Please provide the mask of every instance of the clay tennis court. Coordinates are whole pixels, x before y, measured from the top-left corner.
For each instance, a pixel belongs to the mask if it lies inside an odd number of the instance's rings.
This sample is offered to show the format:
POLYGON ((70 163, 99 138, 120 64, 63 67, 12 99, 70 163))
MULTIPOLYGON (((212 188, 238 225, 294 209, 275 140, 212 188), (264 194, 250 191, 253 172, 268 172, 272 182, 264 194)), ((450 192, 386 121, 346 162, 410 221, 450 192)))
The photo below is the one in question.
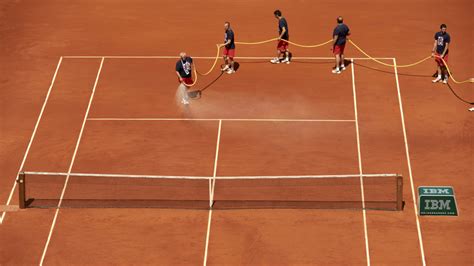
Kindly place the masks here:
MULTIPOLYGON (((334 62, 328 45, 315 48, 290 47, 294 56, 291 64, 272 65, 268 61, 274 57, 275 43, 237 46, 238 71, 234 75, 221 74, 218 67, 207 76, 199 76, 195 89, 204 89, 201 99, 192 99, 189 107, 175 103, 177 82, 174 67, 181 50, 193 57, 199 70, 205 72, 212 66, 216 52, 215 43, 222 43, 223 21, 231 21, 238 41, 255 42, 274 38, 278 27, 272 12, 280 8, 289 22, 291 41, 304 44, 322 43, 330 39, 336 16, 343 15, 352 32, 351 39, 377 60, 390 65, 410 64, 430 55, 433 35, 441 23, 446 23, 453 40, 449 65, 456 80, 472 78, 473 42, 470 26, 473 4, 468 1, 452 1, 440 15, 432 1, 363 2, 305 1, 246 1, 242 2, 194 1, 179 4, 174 1, 89 1, 67 2, 49 1, 6 1, 0 5, 1 73, 1 150, 0 204, 2 208, 0 231, 0 265, 117 264, 202 265, 472 265, 472 156, 472 107, 456 98, 474 100, 473 83, 443 85, 430 82, 436 66, 432 59, 405 69, 380 65, 350 45, 346 48, 347 68, 340 76, 331 73, 334 62), (418 216, 416 188, 420 186, 453 186, 460 215, 450 217, 418 216), (39 183, 36 193, 56 199, 51 205, 19 209, 19 187, 16 181, 20 172, 43 172, 50 183, 39 183), (336 205, 305 205, 300 202, 322 199, 336 205), (403 199, 402 209, 392 197, 389 205, 378 204, 388 196, 403 199), (78 197, 96 197, 98 201, 92 202, 72 201, 78 197), (143 207, 135 201, 127 206, 126 199, 145 199, 143 207), (102 184, 100 175, 115 175, 102 184), (163 200, 148 202, 148 194, 163 200), (123 200, 108 206, 113 196, 123 200), (351 205, 339 205, 346 199, 356 202, 351 205), (393 182, 400 175, 403 187, 393 182), (318 180, 329 180, 322 189, 318 180)), ((37 175, 26 175, 26 185, 31 189, 37 175)))

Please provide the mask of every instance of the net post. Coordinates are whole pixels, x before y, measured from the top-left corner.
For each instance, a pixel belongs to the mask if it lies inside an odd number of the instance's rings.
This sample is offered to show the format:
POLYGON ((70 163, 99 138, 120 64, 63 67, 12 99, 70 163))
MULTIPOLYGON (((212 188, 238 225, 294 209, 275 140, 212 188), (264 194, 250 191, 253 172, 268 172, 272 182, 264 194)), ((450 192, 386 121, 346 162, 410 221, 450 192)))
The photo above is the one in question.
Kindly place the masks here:
POLYGON ((20 172, 16 181, 17 181, 19 188, 19 208, 21 209, 25 209, 26 207, 26 191, 25 187, 26 177, 24 172, 20 172))
POLYGON ((397 195, 397 205, 396 207, 397 211, 402 211, 403 209, 403 178, 401 175, 397 175, 397 195))

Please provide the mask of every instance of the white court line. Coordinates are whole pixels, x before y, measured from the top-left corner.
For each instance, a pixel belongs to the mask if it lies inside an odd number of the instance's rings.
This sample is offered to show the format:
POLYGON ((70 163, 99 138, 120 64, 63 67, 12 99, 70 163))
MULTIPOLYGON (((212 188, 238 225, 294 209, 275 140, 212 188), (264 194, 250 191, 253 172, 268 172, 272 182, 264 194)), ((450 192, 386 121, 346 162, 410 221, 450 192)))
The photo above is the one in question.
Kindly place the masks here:
POLYGON ((360 135, 359 130, 358 114, 357 101, 355 81, 355 75, 354 60, 351 59, 352 85, 353 89, 354 109, 356 129, 357 146, 358 158, 358 162, 360 178, 361 195, 362 205, 363 222, 364 226, 365 246, 366 251, 367 265, 370 266, 370 254, 368 234, 367 221, 365 205, 365 194, 363 176, 362 160, 361 153, 360 135))
POLYGON ((415 192, 413 177, 412 173, 411 162, 408 143, 407 138, 406 128, 405 124, 403 107, 401 93, 397 68, 396 60, 397 59, 393 58, 394 69, 395 73, 397 89, 399 105, 400 112, 404 139, 407 162, 409 174, 411 189, 413 203, 414 207, 414 211, 416 220, 417 230, 420 248, 422 262, 423 266, 427 265, 426 264, 425 256, 424 252, 424 248, 420 223, 418 215, 416 195, 415 192))
MULTIPOLYGON (((93 55, 77 55, 79 56, 71 55, 67 55, 63 58, 80 59, 98 59, 102 58, 109 59, 178 59, 180 56, 171 56, 149 55, 151 56, 143 55, 122 55, 124 56, 110 55, 99 56, 93 55)), ((269 60, 275 57, 253 56, 243 56, 241 57, 235 57, 236 59, 241 60, 269 60)), ((291 59, 300 60, 334 60, 334 57, 294 57, 291 59)), ((197 59, 203 59, 214 60, 216 56, 191 56, 192 58, 197 59)), ((345 58, 348 60, 354 59, 355 60, 372 60, 371 58, 363 57, 359 58, 345 58)), ((378 57, 373 59, 382 60, 392 60, 394 57, 378 57)))
POLYGON ((211 179, 209 179, 210 197, 210 206, 208 220, 208 225, 207 229, 205 247, 204 260, 203 265, 206 266, 207 264, 208 251, 210 236, 211 227, 212 213, 212 206, 214 199, 214 193, 215 183, 217 172, 218 157, 219 153, 220 140, 222 124, 222 120, 219 120, 218 132, 217 137, 216 149, 214 165, 212 182, 212 186, 211 183, 211 179))
MULTIPOLYGON (((39 114, 33 131, 31 136, 21 163, 18 172, 22 171, 30 150, 32 144, 36 135, 36 133, 43 115, 45 109, 54 84, 61 64, 62 62, 63 57, 60 57, 54 74, 49 88, 41 109, 39 114)), ((5 205, 10 205, 17 184, 16 181, 16 177, 15 180, 11 189, 9 196, 5 205)), ((0 224, 2 224, 6 214, 5 210, 1 215, 0 220, 0 224)))
POLYGON ((209 211, 208 220, 207 231, 206 238, 205 249, 204 260, 203 265, 205 266, 207 265, 208 249, 210 234, 211 227, 212 213, 212 207, 209 211))
POLYGON ((58 208, 56 210, 53 220, 44 249, 42 255, 40 262, 40 265, 44 265, 43 264, 55 226, 63 199, 68 183, 71 171, 74 165, 75 159, 82 137, 87 119, 92 103, 101 72, 104 62, 104 58, 102 58, 97 74, 86 111, 76 144, 73 154, 65 181, 60 197, 58 204, 58 208))
POLYGON ((291 179, 310 178, 314 179, 335 178, 341 178, 368 177, 393 177, 400 176, 397 174, 380 173, 372 174, 351 174, 329 175, 273 175, 267 176, 263 175, 259 176, 184 176, 162 175, 142 175, 122 174, 100 173, 77 173, 55 172, 25 171, 27 172, 22 172, 26 175, 39 175, 62 176, 87 177, 104 177, 127 178, 138 178, 161 179, 186 179, 207 180, 211 179, 222 180, 247 179, 291 179))
POLYGON ((215 159, 213 173, 211 190, 210 207, 212 207, 212 204, 214 200, 215 182, 216 184, 217 168, 218 160, 220 143, 221 133, 222 124, 222 120, 219 120, 218 130, 216 148, 215 159))
POLYGON ((229 119, 221 118, 141 118, 88 118, 88 120, 93 121, 231 121, 254 122, 355 122, 355 120, 346 120, 340 119, 342 120, 332 119, 270 119, 272 118, 266 119, 265 118, 259 119, 233 118, 227 118, 229 119))

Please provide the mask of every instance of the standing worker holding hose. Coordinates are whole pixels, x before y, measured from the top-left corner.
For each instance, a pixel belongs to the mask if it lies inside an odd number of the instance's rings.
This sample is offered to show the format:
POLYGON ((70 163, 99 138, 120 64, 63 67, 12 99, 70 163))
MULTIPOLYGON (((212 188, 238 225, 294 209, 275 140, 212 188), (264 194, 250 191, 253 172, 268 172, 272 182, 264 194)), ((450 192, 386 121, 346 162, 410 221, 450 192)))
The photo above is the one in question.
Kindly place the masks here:
POLYGON ((230 22, 225 22, 224 26, 225 32, 225 36, 224 43, 218 46, 220 47, 224 47, 223 56, 225 65, 222 69, 222 71, 226 71, 227 74, 230 74, 235 73, 234 65, 235 47, 234 37, 234 33, 230 26, 230 22))
POLYGON ((440 24, 440 31, 435 34, 434 39, 434 43, 432 51, 432 57, 434 57, 437 64, 437 76, 432 82, 434 83, 439 82, 448 83, 448 75, 447 70, 445 64, 448 60, 449 47, 450 39, 450 35, 446 31, 447 26, 444 24, 440 24))
POLYGON ((279 35, 277 47, 277 57, 271 60, 271 63, 276 64, 280 63, 284 63, 289 64, 290 62, 290 53, 288 48, 289 44, 289 35, 288 24, 286 20, 282 15, 281 11, 279 10, 275 10, 274 13, 275 18, 277 18, 279 22, 278 26, 279 28, 279 35))

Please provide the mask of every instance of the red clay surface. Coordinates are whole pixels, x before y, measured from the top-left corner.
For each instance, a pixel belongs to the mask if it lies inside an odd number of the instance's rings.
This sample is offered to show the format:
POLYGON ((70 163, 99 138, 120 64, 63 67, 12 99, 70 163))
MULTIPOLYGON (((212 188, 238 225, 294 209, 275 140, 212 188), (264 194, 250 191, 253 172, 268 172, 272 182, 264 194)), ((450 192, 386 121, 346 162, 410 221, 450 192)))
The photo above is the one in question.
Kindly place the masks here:
MULTIPOLYGON (((327 60, 306 60, 288 65, 271 65, 261 60, 240 60, 241 67, 236 74, 223 76, 186 110, 176 106, 174 96, 177 87, 173 59, 143 59, 105 59, 88 118, 318 119, 331 121, 292 122, 258 121, 222 121, 217 169, 217 176, 241 175, 358 174, 359 164, 354 106, 353 81, 357 95, 358 120, 362 169, 364 173, 398 173, 404 176, 405 209, 401 212, 367 211, 367 239, 364 233, 363 213, 359 210, 217 210, 212 212, 211 226, 208 232, 209 211, 168 209, 61 209, 48 245, 47 241, 55 213, 55 209, 30 209, 6 213, 0 228, 0 265, 39 264, 44 253, 44 264, 125 264, 200 265, 205 259, 206 236, 209 232, 207 265, 367 265, 369 256, 373 265, 422 265, 422 251, 428 265, 473 265, 471 244, 473 223, 472 152, 472 113, 467 112, 468 106, 455 98, 445 85, 431 83, 434 61, 400 71, 399 82, 404 112, 400 113, 396 79, 393 69, 365 60, 357 60, 341 75, 330 74, 331 62, 327 60), (414 185, 448 185, 454 187, 460 216, 456 217, 419 217, 424 246, 419 241, 407 163, 412 167, 414 185), (401 116, 404 116, 411 161, 407 161, 401 116)), ((376 57, 396 57, 398 64, 410 63, 430 54, 433 34, 441 23, 446 23, 453 40, 450 63, 456 79, 471 77, 474 46, 471 31, 473 3, 465 0, 451 1, 440 14, 438 1, 363 2, 305 1, 292 2, 254 1, 223 3, 219 1, 188 1, 184 7, 171 0, 120 3, 113 1, 82 1, 76 3, 49 1, 3 1, 0 5, 1 110, 0 115, 0 206, 6 203, 60 57, 67 55, 176 55, 183 49, 193 56, 214 56, 214 44, 221 41, 223 21, 231 21, 239 41, 258 41, 275 37, 276 21, 272 16, 273 9, 280 8, 288 19, 292 40, 301 43, 320 43, 330 38, 336 15, 343 15, 352 31, 354 41, 376 57)), ((213 176, 219 121, 109 121, 87 120, 72 170, 78 172, 213 176)), ((101 60, 63 58, 50 97, 22 170, 68 172, 101 60)), ((237 47, 237 56, 274 56, 274 44, 237 47)), ((329 47, 306 49, 291 47, 295 56, 330 56, 329 47)), ((472 84, 452 85, 458 94, 470 100, 474 99, 472 84)), ((198 88, 210 83, 219 73, 215 72, 207 77, 200 77, 198 88)), ((211 60, 196 59, 201 72, 210 66, 211 60)), ((345 53, 350 57, 362 57, 349 45, 345 53)), ((18 204, 16 190, 11 204, 18 204)))

